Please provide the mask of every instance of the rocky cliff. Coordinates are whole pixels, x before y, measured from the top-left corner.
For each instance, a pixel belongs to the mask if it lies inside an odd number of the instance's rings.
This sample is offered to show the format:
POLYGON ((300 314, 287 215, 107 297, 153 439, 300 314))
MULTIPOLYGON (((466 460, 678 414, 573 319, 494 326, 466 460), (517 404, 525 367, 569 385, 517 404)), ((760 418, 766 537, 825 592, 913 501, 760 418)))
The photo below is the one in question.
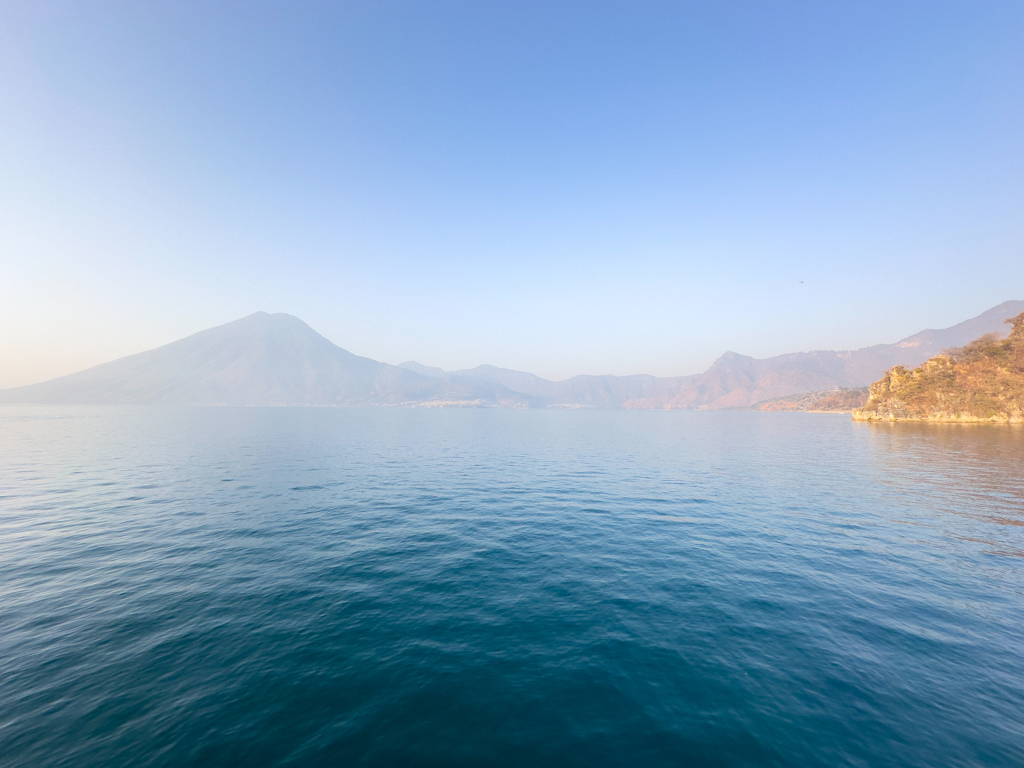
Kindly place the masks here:
POLYGON ((871 385, 869 402, 861 409, 853 412, 853 418, 859 420, 965 422, 1024 422, 1024 312, 1007 320, 1013 328, 1008 338, 1000 340, 993 335, 983 336, 963 347, 933 357, 912 371, 897 365, 880 380, 871 385))

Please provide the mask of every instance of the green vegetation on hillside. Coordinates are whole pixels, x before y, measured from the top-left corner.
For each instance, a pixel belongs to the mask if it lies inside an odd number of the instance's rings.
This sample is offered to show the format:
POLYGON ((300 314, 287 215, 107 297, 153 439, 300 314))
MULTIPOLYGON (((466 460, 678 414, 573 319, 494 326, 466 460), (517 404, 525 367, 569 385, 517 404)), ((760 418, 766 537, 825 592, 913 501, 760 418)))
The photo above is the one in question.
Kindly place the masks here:
POLYGON ((898 365, 870 387, 870 399, 864 407, 853 414, 855 420, 917 420, 963 422, 1024 422, 1024 312, 1007 321, 1013 326, 1010 336, 1000 341, 994 334, 984 336, 963 347, 935 356, 916 369, 910 371, 898 365))

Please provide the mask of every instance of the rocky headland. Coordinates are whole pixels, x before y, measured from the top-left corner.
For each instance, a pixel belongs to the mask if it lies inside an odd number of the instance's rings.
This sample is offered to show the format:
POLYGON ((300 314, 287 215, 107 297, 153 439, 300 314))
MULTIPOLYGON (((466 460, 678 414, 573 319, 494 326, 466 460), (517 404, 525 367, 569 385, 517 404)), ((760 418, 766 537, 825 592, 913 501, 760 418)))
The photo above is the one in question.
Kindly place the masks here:
POLYGON ((864 407, 853 412, 853 419, 867 421, 914 421, 976 423, 1024 423, 1024 312, 1005 321, 1013 326, 1010 335, 1002 340, 992 334, 983 336, 958 349, 953 349, 931 358, 913 371, 898 365, 870 387, 870 398, 864 407))

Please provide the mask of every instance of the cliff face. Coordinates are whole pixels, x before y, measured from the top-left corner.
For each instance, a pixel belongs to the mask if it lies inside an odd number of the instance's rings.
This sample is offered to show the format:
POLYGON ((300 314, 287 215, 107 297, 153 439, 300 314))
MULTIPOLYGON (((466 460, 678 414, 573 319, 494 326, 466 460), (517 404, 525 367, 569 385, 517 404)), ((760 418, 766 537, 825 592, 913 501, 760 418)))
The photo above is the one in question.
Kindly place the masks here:
POLYGON ((870 400, 863 408, 853 413, 853 418, 859 420, 970 422, 1024 422, 1024 312, 1007 321, 1013 328, 1008 339, 998 340, 992 336, 984 336, 961 348, 933 357, 916 369, 908 370, 900 366, 894 367, 879 381, 870 386, 870 400))

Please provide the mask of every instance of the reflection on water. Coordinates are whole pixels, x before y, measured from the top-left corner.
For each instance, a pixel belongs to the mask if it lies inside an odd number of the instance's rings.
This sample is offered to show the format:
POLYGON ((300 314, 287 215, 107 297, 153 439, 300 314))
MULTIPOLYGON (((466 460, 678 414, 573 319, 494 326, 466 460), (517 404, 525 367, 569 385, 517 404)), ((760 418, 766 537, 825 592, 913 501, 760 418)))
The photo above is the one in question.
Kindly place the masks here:
POLYGON ((940 528, 944 535, 986 545, 988 554, 1024 557, 1021 536, 1000 533, 992 525, 1024 526, 1024 425, 927 424, 912 423, 864 424, 870 439, 872 465, 882 484, 893 492, 912 495, 914 512, 904 522, 916 522, 940 528))
POLYGON ((1024 760, 1024 583, 1024 430, 1017 426, 852 423, 848 416, 816 414, 310 409, 4 407, 0 409, 0 750, 5 766, 205 765, 399 765, 1020 766, 1024 760))

